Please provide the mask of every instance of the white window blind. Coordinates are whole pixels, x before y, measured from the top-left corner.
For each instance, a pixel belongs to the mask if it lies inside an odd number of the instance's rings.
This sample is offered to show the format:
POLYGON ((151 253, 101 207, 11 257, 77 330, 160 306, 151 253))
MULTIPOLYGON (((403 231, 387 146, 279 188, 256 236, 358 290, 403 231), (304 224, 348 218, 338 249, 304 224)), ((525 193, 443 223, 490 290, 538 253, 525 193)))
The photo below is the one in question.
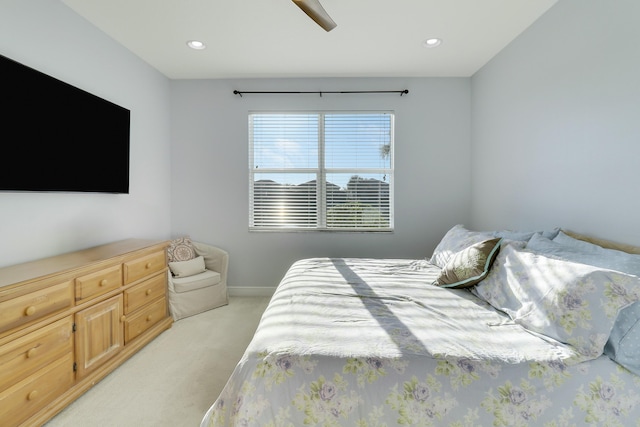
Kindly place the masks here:
POLYGON ((315 112, 311 113, 250 113, 249 118, 250 228, 256 230, 334 230, 387 231, 393 229, 393 114, 389 112, 315 112))

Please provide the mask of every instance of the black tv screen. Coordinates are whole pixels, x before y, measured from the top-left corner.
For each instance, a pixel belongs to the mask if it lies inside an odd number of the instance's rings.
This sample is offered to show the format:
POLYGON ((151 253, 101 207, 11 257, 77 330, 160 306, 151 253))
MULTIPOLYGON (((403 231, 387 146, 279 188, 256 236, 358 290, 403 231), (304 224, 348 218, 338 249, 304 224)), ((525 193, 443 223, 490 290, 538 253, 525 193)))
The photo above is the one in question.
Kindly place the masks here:
POLYGON ((0 123, 3 157, 0 167, 0 191, 48 191, 73 192, 129 193, 130 110, 120 106, 8 58, 0 55, 0 123))

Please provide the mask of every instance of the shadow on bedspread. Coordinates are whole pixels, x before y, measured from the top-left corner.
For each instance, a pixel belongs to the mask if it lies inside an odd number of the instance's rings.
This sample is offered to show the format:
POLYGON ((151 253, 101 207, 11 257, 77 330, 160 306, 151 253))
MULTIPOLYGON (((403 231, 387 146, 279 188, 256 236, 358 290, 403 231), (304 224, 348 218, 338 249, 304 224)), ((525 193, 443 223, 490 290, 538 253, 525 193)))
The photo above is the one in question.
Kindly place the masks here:
MULTIPOLYGON (((332 258, 331 261, 335 268, 352 288, 363 304, 380 326, 396 344, 399 349, 402 349, 404 344, 408 341, 421 348, 421 354, 427 354, 428 350, 421 343, 420 339, 412 332, 410 328, 395 315, 386 302, 389 299, 397 300, 404 299, 398 296, 382 295, 377 294, 373 288, 349 266, 345 260, 341 258, 332 258), (384 322, 383 319, 394 319, 391 321, 384 322), (398 338, 402 336, 402 340, 398 338)), ((409 298, 403 298, 409 300, 409 298)))

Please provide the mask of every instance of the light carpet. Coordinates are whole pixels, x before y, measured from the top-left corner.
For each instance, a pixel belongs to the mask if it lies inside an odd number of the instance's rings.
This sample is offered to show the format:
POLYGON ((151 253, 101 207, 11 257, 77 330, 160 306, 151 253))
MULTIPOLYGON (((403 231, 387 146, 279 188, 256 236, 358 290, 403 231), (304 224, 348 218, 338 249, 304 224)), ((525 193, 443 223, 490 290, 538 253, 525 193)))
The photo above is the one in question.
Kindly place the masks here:
POLYGON ((231 297, 229 305, 174 322, 173 326, 163 333, 48 422, 44 427, 198 427, 206 411, 218 396, 250 341, 270 298, 266 297, 231 297))

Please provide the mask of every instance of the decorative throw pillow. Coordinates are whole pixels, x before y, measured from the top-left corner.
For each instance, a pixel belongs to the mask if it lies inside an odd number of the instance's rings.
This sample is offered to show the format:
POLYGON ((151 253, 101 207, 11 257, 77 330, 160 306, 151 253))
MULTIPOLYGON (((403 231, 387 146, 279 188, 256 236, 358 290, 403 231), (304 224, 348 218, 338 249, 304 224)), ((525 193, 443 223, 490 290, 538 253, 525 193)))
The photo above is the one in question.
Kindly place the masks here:
POLYGON ((171 241, 169 246, 167 250, 168 260, 169 262, 186 261, 196 258, 196 252, 191 240, 189 236, 184 236, 186 237, 177 238, 171 241))
POLYGON ((201 255, 197 257, 186 261, 181 261, 169 262, 169 267, 175 278, 176 277, 186 277, 201 273, 206 270, 204 259, 201 255))
POLYGON ((492 269, 487 277, 473 289, 474 293, 496 308, 506 313, 517 323, 528 329, 570 345, 586 358, 595 358, 602 354, 619 311, 640 299, 640 281, 638 277, 596 267, 549 257, 507 245, 502 247, 492 269))
POLYGON ((494 238, 477 243, 454 254, 449 260, 441 272, 436 281, 437 286, 451 288, 466 288, 477 284, 487 276, 492 265, 498 254, 502 240, 501 238, 494 238))
POLYGON ((451 228, 444 236, 435 249, 429 262, 443 269, 451 257, 458 252, 472 245, 494 237, 491 232, 478 232, 468 230, 464 225, 458 224, 451 228))

